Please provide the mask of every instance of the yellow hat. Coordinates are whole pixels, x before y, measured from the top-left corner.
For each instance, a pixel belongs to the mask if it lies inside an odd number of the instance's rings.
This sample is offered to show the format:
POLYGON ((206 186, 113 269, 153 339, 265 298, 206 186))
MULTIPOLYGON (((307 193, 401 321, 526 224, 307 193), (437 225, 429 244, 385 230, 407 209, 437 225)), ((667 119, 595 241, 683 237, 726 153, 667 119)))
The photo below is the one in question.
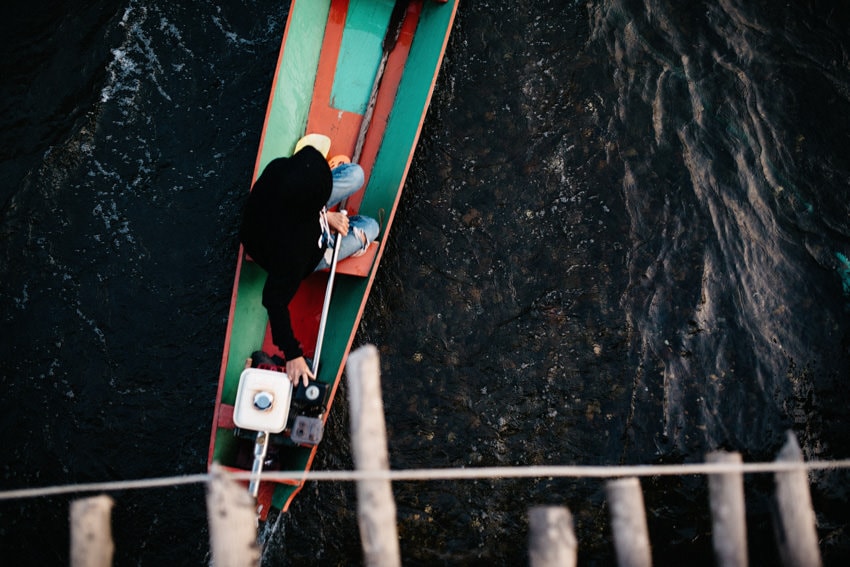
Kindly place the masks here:
POLYGON ((306 146, 311 146, 318 150, 325 158, 330 150, 331 141, 329 137, 321 134, 313 133, 311 134, 307 134, 298 141, 295 147, 294 153, 296 153, 306 146))

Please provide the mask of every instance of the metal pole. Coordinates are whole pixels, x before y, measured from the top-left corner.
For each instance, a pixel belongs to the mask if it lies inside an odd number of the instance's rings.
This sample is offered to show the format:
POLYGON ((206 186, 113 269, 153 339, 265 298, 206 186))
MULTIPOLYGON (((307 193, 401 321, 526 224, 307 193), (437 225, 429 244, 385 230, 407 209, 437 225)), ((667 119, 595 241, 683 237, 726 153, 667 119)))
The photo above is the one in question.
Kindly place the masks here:
POLYGON ((249 493, 255 498, 257 497, 260 483, 260 476, 263 469, 265 457, 267 453, 269 432, 258 432, 255 443, 254 452, 254 460, 249 485, 249 493))
MULTIPOLYGON (((337 234, 335 240, 329 278, 326 290, 321 317, 316 346, 313 359, 312 373, 318 378, 318 370, 320 357, 324 336, 334 280, 338 261, 339 253, 344 235, 337 234)), ((343 214, 348 214, 343 208, 340 212, 343 214)))

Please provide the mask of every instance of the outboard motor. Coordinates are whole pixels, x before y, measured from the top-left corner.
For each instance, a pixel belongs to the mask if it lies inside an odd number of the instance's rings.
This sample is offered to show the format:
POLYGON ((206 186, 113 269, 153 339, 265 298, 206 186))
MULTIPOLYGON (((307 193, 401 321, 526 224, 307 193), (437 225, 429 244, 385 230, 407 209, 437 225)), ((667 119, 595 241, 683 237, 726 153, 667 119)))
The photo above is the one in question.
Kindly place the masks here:
POLYGON ((290 412, 292 416, 288 424, 289 437, 292 442, 299 445, 314 446, 320 442, 323 436, 323 423, 322 416, 325 412, 328 395, 328 385, 311 379, 306 386, 302 383, 296 388, 291 404, 290 412))
MULTIPOLYGON (((257 351, 252 354, 251 361, 252 365, 248 370, 271 372, 270 376, 273 381, 289 384, 289 394, 286 398, 287 410, 284 427, 273 432, 270 438, 271 444, 279 446, 315 446, 322 440, 324 427, 323 416, 326 411, 330 389, 328 384, 311 379, 305 387, 303 383, 293 390, 285 371, 284 360, 276 356, 270 356, 262 351, 257 351)), ((254 428, 241 426, 237 422, 237 435, 242 438, 253 437, 254 428), (240 431, 246 429, 252 431, 240 431)), ((243 380, 240 376, 239 392, 243 390, 243 380)), ((263 397, 257 400, 260 405, 267 403, 263 397)))
POLYGON ((259 476, 262 471, 268 448, 270 435, 284 431, 288 421, 293 388, 286 376, 274 370, 257 368, 246 368, 241 374, 234 407, 233 420, 238 429, 255 432, 254 456, 251 479, 249 485, 249 492, 256 498, 259 488, 259 476))

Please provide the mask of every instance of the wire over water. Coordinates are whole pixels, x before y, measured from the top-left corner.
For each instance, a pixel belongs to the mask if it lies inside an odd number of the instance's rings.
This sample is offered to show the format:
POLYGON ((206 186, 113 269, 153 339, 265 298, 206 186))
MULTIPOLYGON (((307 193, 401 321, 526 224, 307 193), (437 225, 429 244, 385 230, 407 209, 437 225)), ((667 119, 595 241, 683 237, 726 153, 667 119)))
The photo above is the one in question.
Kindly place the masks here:
MULTIPOLYGON (((850 469, 850 459, 834 461, 742 463, 706 463, 667 465, 593 466, 559 466, 498 467, 361 471, 290 471, 266 472, 261 475, 265 481, 363 481, 370 480, 415 481, 561 477, 605 478, 717 474, 739 473, 743 474, 822 470, 850 469)), ((212 479, 212 474, 199 474, 135 480, 76 484, 4 491, 0 492, 0 501, 40 497, 74 493, 157 488, 208 482, 212 479)), ((235 480, 250 480, 251 473, 247 471, 227 474, 235 480)))

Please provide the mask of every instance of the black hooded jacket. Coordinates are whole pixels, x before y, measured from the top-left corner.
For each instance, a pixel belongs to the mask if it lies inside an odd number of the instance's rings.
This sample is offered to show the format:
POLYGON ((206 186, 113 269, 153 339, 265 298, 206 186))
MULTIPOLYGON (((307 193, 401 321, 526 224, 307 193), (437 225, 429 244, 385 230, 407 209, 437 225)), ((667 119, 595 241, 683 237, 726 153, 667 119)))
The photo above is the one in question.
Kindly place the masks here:
POLYGON ((325 250, 318 243, 322 232, 319 220, 319 213, 329 199, 332 187, 332 179, 329 166, 320 152, 307 145, 291 158, 276 158, 267 165, 253 186, 247 201, 240 230, 240 239, 246 251, 256 263, 269 273, 263 292, 263 304, 267 310, 274 344, 282 350, 288 361, 304 355, 292 329, 288 306, 297 291, 301 281, 314 271, 325 250))

